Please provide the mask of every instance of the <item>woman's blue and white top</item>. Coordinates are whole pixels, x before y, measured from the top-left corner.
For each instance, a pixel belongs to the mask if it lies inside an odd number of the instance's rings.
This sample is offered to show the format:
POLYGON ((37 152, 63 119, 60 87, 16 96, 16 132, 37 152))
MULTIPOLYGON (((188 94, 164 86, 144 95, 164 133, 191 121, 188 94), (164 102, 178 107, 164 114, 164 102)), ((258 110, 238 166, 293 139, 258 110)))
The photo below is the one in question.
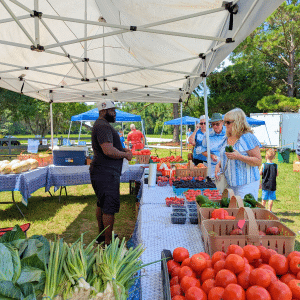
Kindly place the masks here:
POLYGON ((207 157, 206 157, 200 153, 204 152, 202 146, 202 142, 204 137, 204 133, 199 129, 196 134, 195 137, 195 142, 196 144, 194 148, 193 155, 194 158, 199 160, 206 161, 207 161, 207 157))
MULTIPOLYGON (((227 137, 224 137, 223 141, 220 148, 221 166, 222 170, 224 170, 226 165, 225 175, 227 182, 229 186, 239 186, 251 183, 260 179, 259 170, 258 166, 251 166, 239 160, 231 160, 229 159, 227 163, 227 157, 225 153, 225 147, 228 146, 227 137)), ((240 137, 234 145, 233 149, 238 151, 241 155, 248 156, 247 151, 254 149, 257 146, 261 147, 261 145, 257 138, 251 133, 245 133, 240 137)))

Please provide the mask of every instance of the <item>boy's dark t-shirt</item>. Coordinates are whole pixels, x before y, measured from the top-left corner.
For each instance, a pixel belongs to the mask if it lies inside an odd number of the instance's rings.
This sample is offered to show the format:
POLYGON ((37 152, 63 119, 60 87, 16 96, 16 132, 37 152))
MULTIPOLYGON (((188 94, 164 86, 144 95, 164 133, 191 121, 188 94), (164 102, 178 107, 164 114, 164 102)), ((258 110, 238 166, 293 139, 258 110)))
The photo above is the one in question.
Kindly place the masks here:
POLYGON ((262 188, 263 190, 276 191, 276 184, 277 168, 277 164, 273 163, 265 163, 263 168, 262 179, 262 188))
POLYGON ((106 173, 114 174, 120 176, 121 174, 123 159, 117 159, 111 158, 105 155, 100 145, 104 143, 112 143, 114 147, 120 151, 124 151, 120 139, 118 132, 109 124, 106 120, 98 118, 95 122, 92 131, 92 147, 94 152, 94 156, 90 166, 90 172, 92 176, 97 178, 105 176, 106 173))

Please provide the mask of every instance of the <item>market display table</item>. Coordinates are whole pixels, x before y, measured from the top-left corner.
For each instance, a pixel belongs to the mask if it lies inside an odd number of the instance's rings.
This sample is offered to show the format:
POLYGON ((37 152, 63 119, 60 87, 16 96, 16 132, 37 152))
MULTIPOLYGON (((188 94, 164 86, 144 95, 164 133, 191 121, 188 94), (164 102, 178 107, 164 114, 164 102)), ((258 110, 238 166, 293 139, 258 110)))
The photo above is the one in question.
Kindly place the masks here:
MULTIPOLYGON (((10 174, 0 175, 0 191, 12 191, 12 202, 15 204, 22 215, 24 217, 22 212, 16 203, 14 197, 14 192, 19 191, 22 196, 22 202, 26 207, 28 204, 28 199, 31 195, 34 192, 41 188, 46 186, 47 175, 48 171, 48 167, 42 167, 33 170, 18 174, 10 174)), ((0 202, 0 203, 5 204, 12 203, 10 202, 0 202)))
MULTIPOLYGON (((188 220, 187 223, 182 225, 172 224, 170 215, 172 211, 172 207, 167 207, 165 203, 165 197, 175 196, 170 186, 162 187, 148 188, 148 185, 144 184, 140 208, 135 230, 133 238, 136 243, 142 243, 146 249, 141 258, 144 264, 152 262, 161 259, 161 253, 163 249, 172 250, 178 247, 185 247, 191 255, 204 251, 204 247, 201 236, 201 232, 198 225, 190 224, 188 220)), ((163 292, 161 272, 161 262, 145 267, 141 273, 141 291, 143 300, 163 299, 163 292)))
MULTIPOLYGON (((87 184, 91 184, 90 176, 89 171, 89 165, 79 166, 59 166, 51 165, 48 166, 49 170, 47 177, 46 191, 49 191, 52 186, 56 187, 55 188, 55 192, 61 186, 59 200, 60 198, 63 187, 66 192, 66 186, 78 185, 87 184)), ((139 164, 140 165, 129 165, 129 169, 121 175, 120 182, 128 182, 131 180, 141 181, 143 174, 144 170, 143 165, 139 164)))

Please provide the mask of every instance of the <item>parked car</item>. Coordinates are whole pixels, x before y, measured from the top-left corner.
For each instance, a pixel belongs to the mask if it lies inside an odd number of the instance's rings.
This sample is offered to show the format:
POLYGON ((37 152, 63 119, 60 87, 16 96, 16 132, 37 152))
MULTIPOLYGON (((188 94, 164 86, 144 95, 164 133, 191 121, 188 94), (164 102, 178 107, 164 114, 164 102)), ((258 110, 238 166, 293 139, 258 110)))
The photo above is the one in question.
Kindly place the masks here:
MULTIPOLYGON (((18 146, 22 144, 18 141, 16 140, 12 140, 14 141, 11 141, 11 145, 16 146, 18 146)), ((9 145, 9 141, 0 141, 0 146, 7 146, 9 145)), ((9 135, 7 136, 3 137, 5 138, 16 138, 16 137, 9 135)))

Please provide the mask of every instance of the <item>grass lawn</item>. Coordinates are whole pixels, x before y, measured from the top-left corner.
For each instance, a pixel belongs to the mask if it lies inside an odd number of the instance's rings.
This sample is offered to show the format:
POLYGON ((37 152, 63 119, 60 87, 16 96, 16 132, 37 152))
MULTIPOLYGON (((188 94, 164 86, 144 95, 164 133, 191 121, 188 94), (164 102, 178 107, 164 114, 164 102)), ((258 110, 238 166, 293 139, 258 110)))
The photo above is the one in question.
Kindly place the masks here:
MULTIPOLYGON (((28 208, 26 208, 20 203, 19 205, 26 216, 26 220, 22 219, 16 207, 12 204, 1 204, 0 217, 0 228, 7 227, 28 222, 32 224, 27 236, 37 234, 41 234, 51 239, 56 235, 59 235, 69 242, 73 242, 79 237, 82 232, 88 232, 86 235, 87 242, 91 241, 97 234, 97 226, 95 214, 96 200, 94 193, 90 185, 80 185, 67 187, 68 197, 63 194, 61 202, 58 202, 58 190, 52 200, 49 194, 45 193, 43 188, 34 193, 29 200, 28 208)), ((296 153, 290 153, 290 163, 278 163, 276 158, 274 162, 278 164, 279 171, 279 175, 277 179, 277 199, 274 203, 273 208, 274 213, 279 216, 282 222, 284 223, 297 234, 295 248, 300 251, 300 237, 297 232, 300 230, 300 202, 299 195, 300 173, 294 173, 292 164, 296 157, 296 153)), ((129 195, 129 183, 121 183, 121 206, 120 213, 116 214, 115 230, 120 237, 124 237, 128 240, 133 232, 135 221, 135 196, 129 195)), ((172 155, 180 155, 180 150, 157 149, 153 154, 157 154, 161 157, 172 155)), ((1 201, 11 201, 11 192, 0 192, 1 201)), ((190 151, 184 150, 183 155, 184 160, 187 160, 187 153, 190 151)), ((18 192, 16 194, 17 201, 20 202, 22 198, 18 192)), ((265 152, 262 151, 263 161, 265 163, 265 152)), ((261 197, 261 190, 258 196, 261 197)))

